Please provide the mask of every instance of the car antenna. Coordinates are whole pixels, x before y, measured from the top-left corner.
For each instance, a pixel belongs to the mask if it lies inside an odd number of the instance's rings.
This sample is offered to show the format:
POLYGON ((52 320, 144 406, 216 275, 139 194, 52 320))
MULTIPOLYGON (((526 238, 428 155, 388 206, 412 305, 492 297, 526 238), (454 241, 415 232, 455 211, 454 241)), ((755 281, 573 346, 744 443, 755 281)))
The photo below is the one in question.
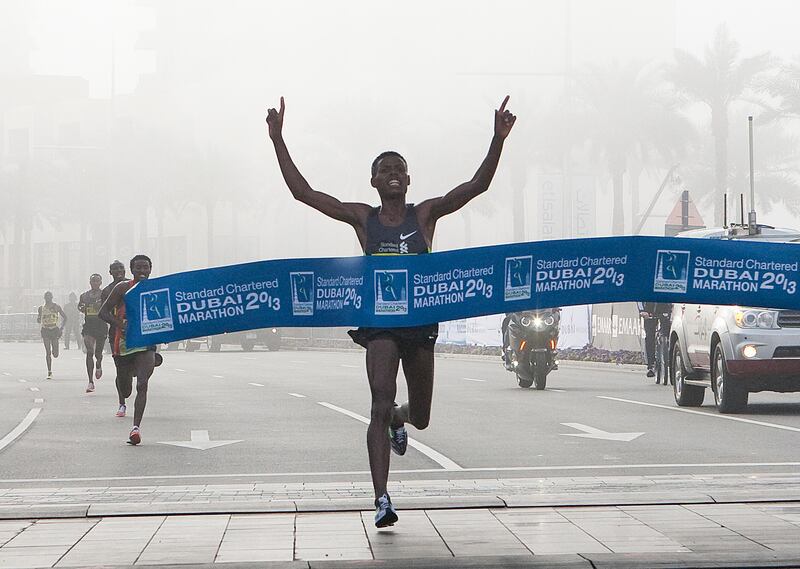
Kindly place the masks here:
POLYGON ((727 194, 723 194, 723 228, 727 229, 728 228, 727 217, 727 194))
POLYGON ((758 228, 756 216, 755 205, 754 174, 754 164, 753 151, 754 147, 753 138, 753 115, 748 116, 749 136, 749 163, 750 185, 750 211, 748 217, 748 228, 750 236, 758 233, 758 228))
POLYGON ((740 217, 741 225, 743 228, 744 224, 744 195, 742 192, 740 195, 740 217))

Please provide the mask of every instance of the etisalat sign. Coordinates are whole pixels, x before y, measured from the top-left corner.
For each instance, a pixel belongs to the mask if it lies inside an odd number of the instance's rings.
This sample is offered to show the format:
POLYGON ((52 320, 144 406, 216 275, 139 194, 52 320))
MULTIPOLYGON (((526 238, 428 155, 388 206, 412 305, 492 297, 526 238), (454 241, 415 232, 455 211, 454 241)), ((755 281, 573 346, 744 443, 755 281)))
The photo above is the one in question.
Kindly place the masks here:
POLYGON ((630 301, 676 302, 800 309, 797 245, 712 239, 641 237, 637 236, 562 240, 509 244, 422 255, 274 260, 179 273, 140 282, 126 294, 128 346, 141 346, 227 332, 277 326, 319 327, 338 326, 402 327, 538 308, 630 301))

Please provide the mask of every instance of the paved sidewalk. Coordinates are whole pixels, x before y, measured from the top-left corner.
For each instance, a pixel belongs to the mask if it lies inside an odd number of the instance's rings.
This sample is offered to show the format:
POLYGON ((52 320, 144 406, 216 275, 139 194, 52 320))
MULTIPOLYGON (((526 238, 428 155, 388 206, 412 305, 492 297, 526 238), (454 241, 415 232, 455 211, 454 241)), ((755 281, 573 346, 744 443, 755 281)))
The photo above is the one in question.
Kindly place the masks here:
POLYGON ((465 567, 551 567, 595 569, 606 567, 800 567, 800 475, 767 473, 756 475, 696 475, 393 481, 389 485, 401 517, 396 527, 378 531, 373 526, 369 483, 261 483, 189 486, 0 488, 0 569, 40 567, 210 565, 226 563, 226 567, 362 567, 402 568, 465 567))
POLYGON ((384 530, 374 529, 371 511, 353 512, 114 517, 73 519, 0 521, 0 568, 64 567, 242 563, 259 563, 259 567, 583 567, 800 567, 800 502, 789 503, 664 505, 648 506, 473 509, 401 511, 398 526, 384 530))

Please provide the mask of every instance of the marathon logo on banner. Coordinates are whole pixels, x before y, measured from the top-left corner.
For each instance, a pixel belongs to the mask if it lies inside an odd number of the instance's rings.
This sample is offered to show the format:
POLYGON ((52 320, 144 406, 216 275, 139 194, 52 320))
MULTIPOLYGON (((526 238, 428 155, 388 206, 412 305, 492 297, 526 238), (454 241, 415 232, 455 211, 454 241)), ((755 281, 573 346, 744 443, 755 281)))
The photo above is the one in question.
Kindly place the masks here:
POLYGON ((339 326, 405 327, 528 309, 632 301, 674 302, 800 309, 798 245, 731 240, 648 237, 644 236, 561 240, 501 245, 422 255, 283 260, 265 261, 169 275, 140 282, 126 294, 128 346, 137 347, 226 332, 271 327, 300 326, 328 327, 339 326))

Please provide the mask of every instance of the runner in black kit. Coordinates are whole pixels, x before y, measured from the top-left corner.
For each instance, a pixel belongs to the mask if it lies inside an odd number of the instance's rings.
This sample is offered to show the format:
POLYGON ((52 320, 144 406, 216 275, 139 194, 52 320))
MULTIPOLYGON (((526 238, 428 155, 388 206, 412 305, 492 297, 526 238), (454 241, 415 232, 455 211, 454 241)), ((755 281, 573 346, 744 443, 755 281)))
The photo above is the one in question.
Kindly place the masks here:
MULTIPOLYGON (((125 264, 118 260, 114 260, 109 267, 109 273, 113 279, 111 283, 102 290, 102 301, 105 302, 118 283, 127 281, 125 264)), ((118 395, 119 406, 115 416, 122 418, 126 416, 126 387, 120 383, 120 375, 116 358, 114 360, 116 371, 115 385, 118 395)), ((115 336, 115 330, 113 322, 109 324, 108 337, 110 339, 109 346, 113 343, 115 336)))
MULTIPOLYGON (((430 251, 436 224, 439 218, 458 210, 471 200, 488 189, 498 164, 504 142, 516 119, 506 108, 507 96, 499 109, 495 111, 494 134, 486 157, 471 180, 458 186, 444 196, 426 200, 417 205, 406 203, 406 194, 410 179, 405 159, 397 152, 384 152, 373 161, 371 184, 378 192, 381 203, 380 208, 361 203, 344 203, 327 194, 313 190, 292 161, 282 136, 285 103, 281 97, 280 110, 270 109, 266 119, 283 177, 294 198, 332 218, 349 224, 354 228, 365 255, 425 254, 430 251)), ((398 520, 387 491, 390 448, 398 454, 404 454, 407 446, 406 421, 419 429, 427 428, 429 421, 433 388, 434 346, 438 333, 438 324, 424 326, 401 328, 361 328, 350 333, 354 341, 366 348, 366 368, 372 396, 371 419, 367 434, 367 442, 371 472, 376 499, 375 523, 378 528, 392 525, 398 520), (401 363, 408 383, 409 402, 399 406, 394 403, 398 368, 401 363)))
POLYGON ((98 315, 103 302, 103 292, 100 288, 102 281, 101 275, 94 273, 90 278, 90 289, 81 295, 78 305, 78 310, 84 314, 85 318, 82 333, 86 350, 86 366, 88 377, 87 394, 95 391, 94 379, 100 379, 103 373, 102 368, 103 351, 108 331, 107 324, 100 319, 98 315))

